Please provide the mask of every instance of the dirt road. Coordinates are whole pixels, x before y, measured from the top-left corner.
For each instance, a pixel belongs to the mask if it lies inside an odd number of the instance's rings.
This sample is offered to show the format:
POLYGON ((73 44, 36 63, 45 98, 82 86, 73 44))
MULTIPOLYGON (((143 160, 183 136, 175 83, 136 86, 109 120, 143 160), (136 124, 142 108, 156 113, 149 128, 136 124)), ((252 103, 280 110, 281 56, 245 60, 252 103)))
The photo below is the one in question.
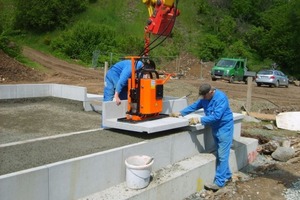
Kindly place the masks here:
MULTIPOLYGON (((103 92, 103 69, 89 69, 75 64, 71 64, 27 47, 23 49, 24 54, 33 60, 43 65, 47 70, 42 73, 27 69, 19 63, 10 59, 0 51, 0 84, 29 83, 56 83, 77 85, 86 87, 89 93, 99 94, 103 92)), ((292 187, 292 183, 296 180, 300 178, 299 169, 300 163, 289 164, 277 162, 271 165, 263 164, 260 169, 251 175, 249 180, 243 181, 238 177, 236 182, 226 187, 218 193, 211 193, 205 194, 207 199, 221 199, 225 200, 234 199, 284 199, 283 195, 284 189, 292 187)), ((182 56, 180 62, 182 66, 187 66, 185 76, 180 79, 173 79, 164 85, 164 95, 180 97, 184 96, 192 92, 189 101, 191 102, 197 98, 199 84, 202 82, 209 82, 214 86, 226 92, 230 99, 232 110, 239 113, 241 106, 245 105, 247 91, 247 86, 243 83, 237 83, 231 84, 221 81, 212 82, 209 77, 210 65, 200 65, 199 62, 190 62, 196 58, 182 56), (204 70, 202 79, 199 79, 200 69, 204 70)), ((292 85, 288 88, 280 88, 258 87, 253 82, 252 93, 252 111, 271 113, 292 110, 300 110, 300 88, 292 85)), ((263 132, 270 135, 274 133, 284 135, 286 132, 276 129, 272 131, 263 129, 263 124, 246 124, 243 128, 243 132, 247 129, 263 132)), ((103 134, 107 137, 117 142, 111 134, 103 134)), ((202 199, 198 194, 190 199, 202 199)), ((133 140, 125 133, 127 140, 123 141, 133 140)), ((173 70, 169 65, 164 68, 173 70)), ((26 151, 20 147, 19 152, 26 151)), ((29 144, 27 148, 33 148, 29 144)), ((134 140, 139 139, 133 136, 134 140)), ((22 164, 22 158, 19 163, 22 164)))
MULTIPOLYGON (((88 92, 98 94, 103 92, 103 71, 102 67, 96 70, 91 68, 83 68, 82 66, 75 64, 71 64, 25 46, 23 50, 24 55, 46 67, 49 70, 46 77, 40 82, 52 82, 65 84, 69 84, 87 87, 88 92)), ((209 82, 214 86, 226 92, 229 97, 232 101, 240 100, 245 102, 247 94, 247 85, 241 82, 237 82, 233 84, 223 81, 211 81, 209 73, 212 65, 200 65, 200 62, 194 62, 195 58, 183 56, 180 62, 182 66, 186 66, 186 76, 181 79, 174 79, 165 84, 165 95, 175 96, 184 96, 190 92, 192 92, 191 101, 196 99, 199 85, 202 82, 209 82), (200 80, 200 70, 202 66, 202 76, 203 80, 200 80)), ((273 108, 277 108, 280 110, 300 110, 300 87, 292 85, 288 88, 281 87, 279 88, 272 88, 264 86, 262 87, 257 87, 253 81, 252 96, 252 107, 255 111, 264 109, 268 109, 255 104, 259 103, 268 105, 273 104, 273 108)), ((171 68, 171 62, 167 67, 162 66, 162 70, 171 70, 168 72, 176 72, 175 69, 171 68)))
POLYGON ((54 57, 28 47, 23 47, 23 54, 27 57, 34 61, 42 65, 47 68, 46 76, 42 82, 46 82, 66 84, 74 85, 83 86, 87 87, 89 93, 93 93, 97 94, 102 92, 104 80, 103 78, 104 70, 97 69, 91 68, 85 68, 80 65, 63 61, 54 57))

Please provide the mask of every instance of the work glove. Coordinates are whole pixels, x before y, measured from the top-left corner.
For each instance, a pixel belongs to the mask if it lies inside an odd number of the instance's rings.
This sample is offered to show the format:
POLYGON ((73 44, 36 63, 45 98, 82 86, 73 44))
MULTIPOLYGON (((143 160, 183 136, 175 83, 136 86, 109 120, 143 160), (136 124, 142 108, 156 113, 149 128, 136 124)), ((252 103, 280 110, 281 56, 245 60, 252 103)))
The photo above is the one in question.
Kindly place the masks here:
POLYGON ((169 114, 170 117, 174 117, 179 118, 177 117, 181 116, 181 113, 179 112, 174 112, 169 114))
POLYGON ((200 121, 199 117, 193 117, 189 119, 189 125, 195 125, 200 123, 200 121))

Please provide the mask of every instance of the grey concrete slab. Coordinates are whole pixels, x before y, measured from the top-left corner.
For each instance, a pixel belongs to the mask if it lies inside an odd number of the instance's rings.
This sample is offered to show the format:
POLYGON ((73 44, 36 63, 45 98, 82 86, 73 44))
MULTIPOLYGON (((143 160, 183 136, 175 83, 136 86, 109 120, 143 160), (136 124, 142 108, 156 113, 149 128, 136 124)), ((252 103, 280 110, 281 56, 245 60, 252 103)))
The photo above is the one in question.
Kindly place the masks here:
POLYGON ((241 137, 240 138, 239 140, 234 140, 233 144, 233 148, 236 149, 235 154, 236 159, 235 160, 237 168, 238 169, 240 169, 245 166, 253 162, 255 159, 257 155, 257 153, 256 149, 258 145, 258 141, 257 139, 241 137))
POLYGON ((12 99, 23 98, 42 97, 51 96, 51 84, 18 84, 12 85, 14 84, 10 84, 8 85, 0 85, 0 99, 12 99))
POLYGON ((38 97, 42 97, 51 96, 51 86, 53 85, 45 84, 20 84, 16 86, 17 88, 17 98, 25 98, 38 97))
POLYGON ((121 150, 114 150, 83 157, 84 158, 78 159, 74 159, 66 161, 59 162, 52 165, 48 165, 49 171, 49 200, 57 200, 76 199, 93 192, 106 189, 108 186, 112 186, 117 184, 124 180, 124 175, 120 169, 123 165, 122 152, 121 150))
POLYGON ((17 98, 17 87, 16 87, 13 85, 4 85, 0 86, 0 99, 12 99, 17 98))
POLYGON ((48 190, 49 186, 48 183, 48 170, 46 166, 42 166, 37 168, 28 170, 18 173, 8 174, 0 177, 0 199, 3 200, 48 200, 49 191, 48 190))
POLYGON ((120 184, 103 191, 90 195, 80 199, 81 200, 99 200, 105 199, 116 200, 133 199, 137 200, 142 199, 170 199, 174 200, 178 199, 181 200, 191 194, 190 190, 195 191, 199 188, 203 187, 203 182, 211 181, 214 174, 213 167, 215 164, 215 157, 211 155, 203 154, 199 154, 201 155, 194 156, 177 163, 174 165, 169 165, 163 168, 158 171, 152 173, 153 179, 147 188, 138 190, 129 189, 126 184, 126 181, 120 184))
POLYGON ((83 109, 86 111, 102 111, 102 105, 103 95, 87 94, 87 89, 84 87, 75 86, 59 84, 12 84, 10 85, 0 85, 0 99, 11 99, 26 98, 45 97, 49 96, 50 97, 64 98, 83 102, 83 109), (95 100, 101 103, 99 104, 93 104, 95 100))
MULTIPOLYGON (((172 147, 174 152, 173 157, 173 162, 177 162, 183 159, 188 155, 195 155, 199 153, 200 152, 206 152, 211 149, 207 150, 205 146, 205 141, 207 137, 212 137, 211 134, 205 134, 206 131, 202 130, 202 131, 197 132, 197 134, 191 132, 176 134, 178 135, 174 135, 174 139, 172 143, 172 147)), ((213 141, 211 150, 212 149, 214 148, 214 143, 213 141)))
MULTIPOLYGON (((203 189, 205 183, 212 183, 215 175, 215 171, 216 157, 212 154, 205 154, 201 153, 179 161, 171 165, 168 165, 152 173, 153 179, 146 188, 137 190, 131 189, 127 187, 126 181, 102 191, 80 198, 79 200, 100 200, 104 199, 117 200, 141 200, 164 199, 181 200, 194 193, 203 189)), ((251 161, 245 155, 255 154, 258 140, 250 138, 245 138, 241 137, 241 141, 235 145, 236 148, 232 149, 230 153, 230 167, 233 173, 245 166, 239 165, 244 163, 239 163, 239 160, 244 160, 245 157, 248 163, 251 161)))
MULTIPOLYGON (((135 123, 131 123, 118 121, 118 119, 125 118, 126 116, 128 100, 121 101, 121 105, 117 106, 114 101, 107 102, 103 102, 103 110, 102 114, 103 122, 103 126, 109 128, 113 128, 138 132, 152 133, 188 126, 188 118, 175 118, 167 117, 159 119, 152 120, 135 123)), ((164 111, 160 114, 168 114, 172 112, 178 111, 184 108, 187 104, 187 99, 173 99, 169 97, 163 101, 163 105, 164 111)))
POLYGON ((105 199, 116 200, 123 200, 127 199, 134 200, 143 200, 164 199, 181 200, 193 193, 202 189, 203 189, 203 184, 207 182, 212 182, 215 173, 214 171, 215 161, 216 163, 215 157, 211 154, 199 154, 186 159, 185 159, 173 165, 169 165, 159 170, 152 173, 153 179, 147 187, 143 189, 135 190, 128 188, 125 182, 107 189, 103 191, 90 195, 80 199, 81 200, 101 200, 105 199))
POLYGON ((59 84, 53 84, 52 87, 52 96, 55 97, 63 98, 80 101, 85 101, 86 99, 87 89, 84 87, 75 86, 59 84))
POLYGON ((167 117, 165 118, 148 121, 143 122, 133 123, 122 122, 118 121, 118 118, 111 119, 107 119, 105 123, 104 124, 105 127, 114 128, 124 130, 139 132, 154 133, 167 130, 183 127, 188 126, 188 119, 182 118, 175 118, 167 117))
POLYGON ((0 99, 13 99, 24 98, 47 97, 53 97, 69 99, 83 102, 83 109, 86 111, 98 110, 98 111, 102 109, 102 106, 97 105, 93 106, 90 101, 96 100, 100 100, 102 103, 103 96, 99 95, 87 94, 87 89, 84 87, 68 85, 60 84, 12 84, 10 85, 0 85, 0 99))
POLYGON ((26 98, 43 97, 50 96, 54 97, 63 98, 80 101, 85 101, 86 99, 87 93, 87 89, 84 87, 75 86, 59 84, 13 84, 11 85, 0 85, 0 99, 7 99, 26 98))
POLYGON ((87 111, 102 111, 103 95, 99 95, 87 93, 86 98, 86 99, 83 103, 84 110, 87 111))

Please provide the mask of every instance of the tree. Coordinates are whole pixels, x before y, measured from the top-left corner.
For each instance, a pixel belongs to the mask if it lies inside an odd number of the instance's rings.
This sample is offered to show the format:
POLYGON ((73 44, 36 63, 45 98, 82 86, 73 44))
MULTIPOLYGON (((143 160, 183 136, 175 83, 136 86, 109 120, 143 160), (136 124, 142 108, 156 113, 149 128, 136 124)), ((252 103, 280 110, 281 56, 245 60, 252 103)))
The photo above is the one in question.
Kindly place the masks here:
POLYGON ((74 15, 86 9, 87 4, 88 0, 17 0, 16 27, 21 29, 28 30, 34 32, 44 32, 51 31, 59 27, 66 26, 64 25, 68 24, 74 15))
POLYGON ((291 16, 291 12, 297 0, 287 2, 274 6, 262 15, 262 24, 265 30, 263 36, 261 40, 261 46, 262 56, 265 58, 271 58, 275 62, 279 64, 283 71, 288 72, 295 72, 295 70, 300 71, 293 67, 295 61, 299 55, 297 55, 293 46, 294 42, 298 42, 293 40, 297 35, 297 30, 292 26, 293 22, 289 16, 291 16))
POLYGON ((237 57, 251 59, 252 55, 251 53, 243 42, 244 41, 238 40, 237 41, 232 43, 224 52, 224 56, 229 57, 237 57))
POLYGON ((219 27, 218 35, 222 41, 230 42, 233 41, 235 36, 234 35, 236 31, 236 23, 233 18, 227 15, 220 20, 219 27))
POLYGON ((291 7, 290 11, 288 15, 288 23, 289 23, 292 30, 291 35, 291 39, 289 43, 290 50, 292 51, 295 56, 295 58, 294 59, 290 61, 289 68, 286 70, 291 74, 297 74, 298 78, 300 78, 300 70, 299 66, 300 60, 300 48, 299 50, 300 44, 300 1, 295 0, 291 2, 291 7))
POLYGON ((252 0, 232 0, 231 2, 231 6, 230 11, 233 17, 238 18, 240 18, 246 21, 249 21, 253 16, 253 7, 252 0))
POLYGON ((218 58, 222 53, 224 49, 225 45, 222 41, 220 41, 216 35, 208 34, 200 38, 199 42, 198 40, 199 52, 199 58, 203 59, 204 60, 214 60, 218 58))

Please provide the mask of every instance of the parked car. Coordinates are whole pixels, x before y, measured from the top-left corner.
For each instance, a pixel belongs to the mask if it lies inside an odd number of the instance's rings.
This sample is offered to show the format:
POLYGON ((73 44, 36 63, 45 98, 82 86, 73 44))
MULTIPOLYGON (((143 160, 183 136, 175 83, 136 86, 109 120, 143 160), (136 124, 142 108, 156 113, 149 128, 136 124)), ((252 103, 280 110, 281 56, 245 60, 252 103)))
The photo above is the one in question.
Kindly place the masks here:
POLYGON ((282 72, 278 70, 262 70, 258 72, 255 80, 257 85, 258 86, 265 85, 269 85, 270 87, 274 86, 276 87, 283 86, 287 87, 289 86, 288 77, 282 72))

